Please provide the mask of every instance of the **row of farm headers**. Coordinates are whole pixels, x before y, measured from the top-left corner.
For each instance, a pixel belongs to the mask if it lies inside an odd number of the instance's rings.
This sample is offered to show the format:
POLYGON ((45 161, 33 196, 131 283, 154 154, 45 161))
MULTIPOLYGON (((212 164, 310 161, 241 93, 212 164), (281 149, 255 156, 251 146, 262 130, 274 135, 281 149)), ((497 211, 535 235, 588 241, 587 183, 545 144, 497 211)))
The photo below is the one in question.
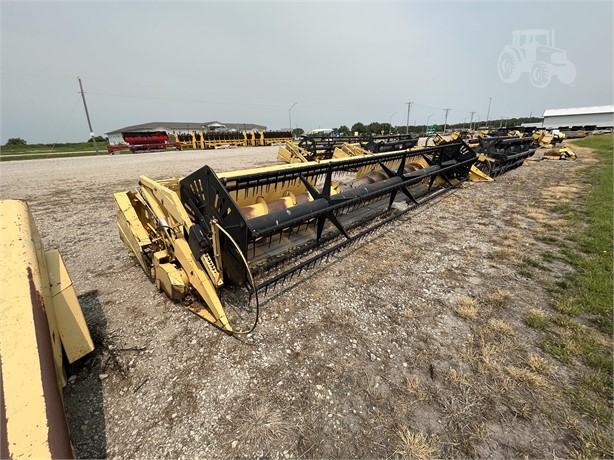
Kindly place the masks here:
POLYGON ((292 141, 292 133, 289 131, 254 131, 250 132, 230 131, 222 131, 202 132, 203 131, 186 134, 177 134, 177 139, 181 144, 183 148, 200 149, 211 149, 222 146, 266 146, 284 143, 292 141))
MULTIPOLYGON (((439 145, 447 141, 445 137, 440 134, 436 134, 426 137, 422 145, 418 145, 419 138, 409 134, 404 135, 356 136, 304 135, 297 144, 286 144, 279 147, 278 160, 288 163, 297 163, 385 152, 389 151, 407 149, 418 150, 431 145, 439 145)), ((525 132, 515 130, 513 131, 479 131, 472 136, 469 132, 452 132, 449 136, 450 140, 462 139, 478 152, 493 150, 487 146, 494 144, 504 144, 510 146, 507 150, 517 145, 531 145, 537 147, 552 147, 564 139, 564 135, 545 130, 529 130, 525 132)), ((551 158, 557 156, 564 158, 573 158, 573 153, 567 147, 546 152, 544 157, 551 158)))
POLYGON ((207 165, 186 177, 155 180, 140 176, 138 191, 115 192, 117 223, 121 237, 152 281, 173 300, 180 301, 190 310, 226 332, 238 334, 251 332, 257 323, 259 314, 259 295, 308 269, 421 205, 438 197, 467 181, 488 181, 523 164, 541 146, 551 146, 561 140, 543 132, 493 136, 483 133, 475 139, 464 139, 461 133, 433 138, 434 145, 417 146, 418 139, 409 135, 362 137, 305 136, 298 144, 288 142, 280 147, 278 158, 286 164, 248 170, 218 173, 207 165))
POLYGON ((519 166, 537 150, 533 139, 509 136, 484 140, 474 149, 461 138, 440 141, 438 145, 417 148, 417 139, 407 136, 341 141, 330 150, 331 138, 303 144, 306 149, 290 142, 280 147, 280 160, 290 163, 262 168, 221 173, 205 166, 186 177, 154 180, 141 175, 138 190, 114 193, 119 234, 152 281, 173 300, 180 301, 190 310, 228 333, 242 334, 251 332, 257 324, 259 315, 259 296, 397 219, 421 205, 437 198, 467 181, 492 181, 494 177, 519 166))
POLYGON ((108 145, 107 150, 110 155, 120 151, 128 150, 133 153, 149 151, 173 149, 177 150, 188 149, 212 149, 224 146, 264 146, 280 144, 293 141, 291 131, 256 131, 252 132, 228 131, 196 132, 180 134, 168 134, 164 131, 153 131, 151 132, 139 132, 121 133, 124 143, 117 145, 108 145))

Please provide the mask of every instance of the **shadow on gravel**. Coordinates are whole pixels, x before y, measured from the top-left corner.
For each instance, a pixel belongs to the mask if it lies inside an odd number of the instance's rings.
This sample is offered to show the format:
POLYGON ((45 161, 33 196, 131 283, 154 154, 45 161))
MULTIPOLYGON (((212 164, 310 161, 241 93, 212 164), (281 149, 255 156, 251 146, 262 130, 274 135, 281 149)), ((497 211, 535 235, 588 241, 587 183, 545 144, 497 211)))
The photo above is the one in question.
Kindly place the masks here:
POLYGON ((100 376, 103 372, 103 357, 102 353, 107 324, 98 296, 98 291, 90 291, 78 297, 96 349, 89 355, 71 365, 67 370, 69 381, 64 394, 65 407, 70 431, 74 448, 77 458, 107 458, 106 427, 103 406, 103 390, 100 376))

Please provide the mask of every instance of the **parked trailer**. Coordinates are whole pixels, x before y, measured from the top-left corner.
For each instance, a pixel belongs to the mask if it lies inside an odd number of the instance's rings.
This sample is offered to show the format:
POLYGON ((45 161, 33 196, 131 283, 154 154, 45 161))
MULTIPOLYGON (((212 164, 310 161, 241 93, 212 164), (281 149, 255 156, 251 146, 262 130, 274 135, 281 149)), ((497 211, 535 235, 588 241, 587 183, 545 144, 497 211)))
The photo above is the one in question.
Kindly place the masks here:
POLYGON ((122 137, 125 143, 126 144, 114 145, 116 146, 109 145, 107 148, 108 153, 112 155, 116 152, 124 150, 129 150, 133 153, 138 153, 148 151, 165 150, 169 149, 182 150, 182 144, 176 140, 171 141, 168 134, 164 131, 157 131, 153 132, 138 132, 122 133, 122 137))

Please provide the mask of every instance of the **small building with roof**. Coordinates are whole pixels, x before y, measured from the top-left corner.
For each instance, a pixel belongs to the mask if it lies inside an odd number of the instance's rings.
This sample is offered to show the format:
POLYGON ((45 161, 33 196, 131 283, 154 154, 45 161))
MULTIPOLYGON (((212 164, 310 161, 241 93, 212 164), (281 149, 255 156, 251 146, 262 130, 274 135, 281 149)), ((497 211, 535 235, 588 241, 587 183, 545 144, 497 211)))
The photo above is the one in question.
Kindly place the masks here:
POLYGON ((543 124, 543 128, 556 129, 579 129, 610 128, 614 127, 614 105, 606 105, 602 106, 597 106, 559 109, 549 109, 545 110, 543 115, 544 119, 543 124))
POLYGON ((190 134, 194 132, 229 131, 244 131, 250 133, 254 131, 265 131, 267 126, 250 123, 222 123, 218 121, 211 121, 209 122, 152 122, 129 126, 121 128, 105 133, 108 137, 108 141, 110 145, 115 145, 124 143, 122 133, 139 132, 164 131, 169 134, 190 134))

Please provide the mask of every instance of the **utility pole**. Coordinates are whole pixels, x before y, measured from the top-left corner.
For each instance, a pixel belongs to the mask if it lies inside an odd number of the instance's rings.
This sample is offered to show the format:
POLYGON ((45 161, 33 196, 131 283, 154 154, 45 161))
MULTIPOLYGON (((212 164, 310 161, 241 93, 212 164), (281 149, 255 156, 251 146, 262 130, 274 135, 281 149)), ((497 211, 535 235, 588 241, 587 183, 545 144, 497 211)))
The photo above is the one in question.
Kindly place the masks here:
POLYGON ((448 114, 451 109, 447 108, 449 109, 444 109, 445 113, 445 119, 444 128, 443 132, 445 136, 445 134, 447 125, 448 115, 448 114))
POLYGON ((405 103, 408 105, 407 117, 406 126, 406 134, 409 134, 409 127, 410 113, 411 105, 414 103, 410 101, 410 102, 405 103))
POLYGON ((390 130, 389 134, 392 134, 393 127, 392 126, 392 117, 398 113, 396 112, 391 115, 390 114, 389 120, 390 130))
POLYGON ((470 112, 471 116, 471 117, 470 123, 469 130, 472 131, 473 121, 473 117, 476 112, 470 112))
POLYGON ((488 129, 489 115, 491 107, 492 97, 489 97, 489 103, 487 115, 486 120, 486 126, 488 129))
POLYGON ((428 130, 430 118, 435 114, 430 114, 427 118, 426 124, 425 127, 425 135, 428 130))
POLYGON ((87 120, 90 132, 91 139, 93 140, 93 143, 96 153, 99 154, 99 150, 96 143, 95 134, 93 130, 88 110, 84 93, 81 79, 78 77, 79 87, 80 85, 80 91, 82 98, 86 115, 87 120))
POLYGON ((294 106, 298 104, 298 102, 295 102, 289 109, 288 111, 289 115, 289 128, 291 132, 292 130, 291 125, 292 127, 291 116, 291 110, 292 110, 294 106))

